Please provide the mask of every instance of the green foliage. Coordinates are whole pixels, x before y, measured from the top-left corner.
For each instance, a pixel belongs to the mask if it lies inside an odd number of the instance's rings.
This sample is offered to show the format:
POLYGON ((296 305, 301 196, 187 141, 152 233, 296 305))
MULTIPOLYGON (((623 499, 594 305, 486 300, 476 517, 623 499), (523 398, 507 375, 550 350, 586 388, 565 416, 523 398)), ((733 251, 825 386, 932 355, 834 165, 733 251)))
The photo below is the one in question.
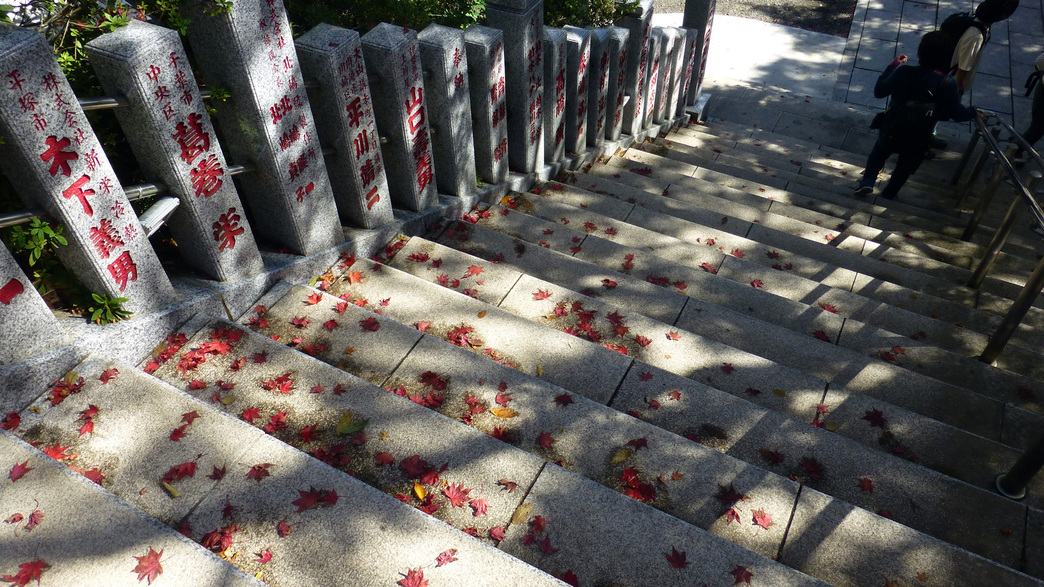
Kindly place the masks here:
POLYGON ((95 304, 87 309, 91 314, 90 320, 98 324, 103 325, 119 321, 128 317, 132 314, 122 308, 122 304, 127 302, 129 298, 111 298, 106 294, 91 294, 95 304))
POLYGON ((303 32, 322 22, 356 30, 364 34, 382 21, 418 30, 422 29, 432 22, 457 28, 463 28, 483 21, 485 16, 485 0, 326 0, 303 2, 286 2, 289 19, 297 33, 303 32))
POLYGON ((609 26, 623 16, 635 11, 638 5, 638 0, 544 0, 545 17, 544 21, 546 26, 559 27, 570 25, 581 27, 591 26, 600 27, 609 26))
POLYGON ((43 254, 51 252, 59 246, 64 246, 68 244, 67 240, 62 234, 64 227, 60 224, 53 228, 48 221, 35 218, 28 223, 28 231, 20 225, 15 225, 9 233, 8 242, 9 247, 13 253, 28 253, 28 263, 30 267, 35 266, 43 254))

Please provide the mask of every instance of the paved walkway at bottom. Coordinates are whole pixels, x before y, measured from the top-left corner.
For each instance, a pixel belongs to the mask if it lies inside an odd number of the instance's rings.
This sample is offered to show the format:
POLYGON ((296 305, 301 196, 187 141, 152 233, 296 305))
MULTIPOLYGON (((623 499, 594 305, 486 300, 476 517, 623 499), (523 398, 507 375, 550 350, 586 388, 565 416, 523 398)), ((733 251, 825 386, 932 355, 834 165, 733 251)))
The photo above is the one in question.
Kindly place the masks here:
MULTIPOLYGON (((705 85, 713 88, 717 79, 728 79, 746 81, 853 104, 883 108, 886 102, 873 97, 873 86, 879 74, 897 54, 905 53, 915 59, 917 43, 924 33, 936 29, 945 18, 954 12, 974 10, 976 2, 948 0, 858 0, 848 39, 774 24, 722 15, 715 15, 705 85)), ((1011 19, 994 25, 974 87, 965 100, 981 108, 997 111, 1020 132, 1029 123, 1031 98, 1025 96, 1024 84, 1036 58, 1044 49, 1044 0, 1023 0, 1011 19)), ((654 14, 654 24, 680 26, 682 14, 654 14)))

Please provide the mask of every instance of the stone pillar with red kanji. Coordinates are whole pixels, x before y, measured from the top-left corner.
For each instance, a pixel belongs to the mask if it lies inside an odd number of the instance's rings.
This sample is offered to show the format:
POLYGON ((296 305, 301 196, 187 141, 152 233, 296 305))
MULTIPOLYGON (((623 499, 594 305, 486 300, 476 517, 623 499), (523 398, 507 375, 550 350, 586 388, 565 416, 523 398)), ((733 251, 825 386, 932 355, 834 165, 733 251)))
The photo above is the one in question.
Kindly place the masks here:
POLYGON ((670 121, 674 118, 683 83, 682 74, 685 35, 680 28, 672 27, 666 27, 664 31, 665 38, 669 39, 667 44, 666 59, 663 65, 663 77, 665 84, 661 109, 664 120, 670 121))
POLYGON ((716 9, 716 0, 686 0, 683 18, 683 27, 697 31, 696 50, 696 60, 694 64, 687 96, 686 105, 693 106, 699 101, 702 91, 703 79, 706 67, 714 16, 716 9))
POLYGON ((174 291, 97 138, 53 55, 52 47, 40 33, 20 28, 0 28, 0 134, 3 138, 0 155, 0 167, 27 205, 43 207, 51 217, 65 226, 69 245, 57 248, 60 259, 91 291, 129 300, 122 307, 134 313, 148 312, 166 305, 175 299, 174 291))
POLYGON ((628 51, 625 84, 625 93, 629 98, 624 105, 623 124, 623 132, 633 136, 639 133, 645 126, 645 100, 648 95, 648 65, 651 22, 653 11, 653 0, 640 0, 634 12, 620 19, 619 24, 629 30, 628 51))
POLYGON ((237 0, 226 10, 212 10, 206 0, 187 0, 182 6, 182 14, 189 19, 188 39, 198 66, 208 86, 228 90, 229 100, 214 104, 217 120, 234 163, 253 168, 236 178, 257 237, 299 254, 311 255, 342 243, 344 238, 301 71, 282 0, 237 0))
POLYGON ((432 145, 435 167, 438 172, 436 178, 437 186, 440 193, 458 196, 465 196, 475 191, 477 183, 467 58, 463 31, 433 23, 418 34, 421 61, 425 76, 426 98, 429 109, 428 120, 432 134, 432 145))
POLYGON ((543 0, 498 0, 486 4, 487 25, 502 31, 504 35, 505 58, 507 78, 507 101, 509 156, 509 165, 513 171, 528 173, 538 170, 544 164, 543 118, 542 109, 544 77, 542 40, 543 18, 543 0))
POLYGON ((700 55, 698 51, 701 34, 697 30, 685 28, 680 28, 684 35, 684 51, 682 61, 682 68, 683 82, 679 98, 676 112, 678 116, 684 115, 688 106, 695 105, 695 100, 689 103, 689 92, 694 82, 694 71, 698 70, 700 55))
POLYGON ((583 153, 587 146, 587 116, 589 95, 588 90, 591 34, 589 30, 565 25, 566 41, 565 45, 567 65, 566 73, 565 149, 567 153, 583 153))
POLYGON ((543 31, 544 69, 544 144, 545 162, 550 163, 561 161, 565 155, 565 128, 567 60, 566 55, 566 33, 561 29, 545 27, 543 31))
POLYGON ((606 28, 590 29, 590 57, 588 70, 587 144, 592 147, 598 147, 604 142, 606 121, 610 70, 609 38, 610 30, 606 28))
POLYGON ((650 95, 650 104, 653 108, 652 116, 653 122, 657 124, 662 123, 665 119, 666 106, 670 90, 670 58, 673 53, 674 39, 669 27, 654 27, 654 36, 659 42, 658 60, 654 64, 653 71, 656 77, 655 84, 656 91, 654 97, 650 95))
MULTIPOLYGON (((374 228, 391 223, 394 219, 390 194, 363 57, 361 41, 358 32, 321 23, 295 41, 304 77, 317 85, 309 91, 317 126, 317 135, 321 146, 334 149, 334 153, 324 156, 339 214, 344 223, 364 228, 374 228)), ((286 139, 292 142, 300 134, 293 129, 286 139)))
POLYGON ((508 175, 508 155, 507 106, 503 35, 500 30, 473 24, 465 30, 464 36, 467 55, 468 85, 471 96, 471 110, 473 127, 476 170, 479 178, 491 185, 505 181, 508 175))
POLYGON ((361 37, 364 58, 374 106, 373 111, 380 136, 388 140, 382 147, 393 204, 418 212, 437 204, 436 172, 432 150, 424 81, 416 32, 397 25, 382 23, 361 37))
POLYGON ((168 222, 185 264, 221 281, 235 280, 262 271, 264 266, 234 183, 226 174, 228 166, 208 115, 178 33, 172 30, 138 21, 132 21, 128 25, 97 38, 86 46, 88 56, 106 93, 122 97, 128 103, 114 112, 148 180, 165 184, 170 193, 180 199, 181 205, 168 222))
POLYGON ((660 71, 662 42, 662 36, 657 27, 650 33, 647 68, 648 76, 648 82, 646 86, 646 94, 643 101, 645 105, 643 123, 643 128, 650 128, 654 122, 657 111, 657 104, 656 100, 660 90, 660 82, 662 78, 662 72, 660 71))
POLYGON ((57 320, 5 246, 0 245, 0 368, 59 346, 63 342, 64 334, 57 320))
POLYGON ((608 42, 608 52, 610 56, 609 85, 607 91, 607 97, 608 105, 605 138, 612 141, 618 140, 622 132, 624 109, 626 97, 626 79, 629 37, 628 29, 621 27, 611 27, 608 42))

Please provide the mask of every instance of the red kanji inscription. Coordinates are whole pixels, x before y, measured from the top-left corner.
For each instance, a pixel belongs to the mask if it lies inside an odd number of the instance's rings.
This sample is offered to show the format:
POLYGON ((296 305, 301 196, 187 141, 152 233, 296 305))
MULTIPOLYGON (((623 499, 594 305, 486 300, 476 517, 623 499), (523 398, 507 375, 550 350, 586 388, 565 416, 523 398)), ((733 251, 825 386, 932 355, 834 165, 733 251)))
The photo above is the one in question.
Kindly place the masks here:
POLYGON ((241 218, 234 207, 230 207, 226 213, 220 215, 217 222, 214 222, 212 226, 215 241, 220 242, 219 250, 228 249, 234 249, 236 242, 236 237, 244 233, 246 229, 239 225, 241 218))
POLYGON ((60 170, 64 176, 68 176, 72 173, 68 162, 79 158, 78 154, 74 151, 63 150, 71 144, 71 139, 67 137, 60 139, 52 135, 45 140, 46 144, 48 148, 39 157, 45 162, 51 161, 49 172, 53 177, 60 170))
POLYGON ((224 171, 215 155, 211 154, 205 159, 201 160, 197 166, 190 171, 190 180, 196 196, 210 197, 222 186, 224 171))
POLYGON ((137 277, 137 270, 136 265, 132 259, 129 251, 124 251, 108 266, 108 270, 113 278, 119 286, 119 291, 124 291, 128 281, 136 281, 137 277))
POLYGON ((103 259, 108 259, 112 251, 126 243, 120 238, 119 232, 108 219, 102 218, 99 226, 90 228, 89 237, 103 259))
POLYGON ((187 118, 187 122, 180 122, 175 126, 176 130, 172 136, 181 148, 180 156, 186 163, 191 164, 197 156, 209 150, 210 146, 209 133, 204 132, 201 123, 201 115, 197 113, 190 113, 187 118))
POLYGON ((367 210, 370 210, 380 199, 378 191, 378 186, 373 186, 370 190, 365 196, 367 203, 367 210))
POLYGON ((86 198, 95 194, 94 189, 82 189, 83 185, 90 181, 89 175, 83 175, 70 186, 61 192, 65 199, 77 198, 83 207, 84 212, 89 216, 93 216, 93 210, 86 198))
POLYGON ((410 87, 410 96, 405 103, 408 115, 408 123, 410 134, 415 133, 420 126, 425 122, 425 117, 423 105, 423 88, 417 87, 410 87))

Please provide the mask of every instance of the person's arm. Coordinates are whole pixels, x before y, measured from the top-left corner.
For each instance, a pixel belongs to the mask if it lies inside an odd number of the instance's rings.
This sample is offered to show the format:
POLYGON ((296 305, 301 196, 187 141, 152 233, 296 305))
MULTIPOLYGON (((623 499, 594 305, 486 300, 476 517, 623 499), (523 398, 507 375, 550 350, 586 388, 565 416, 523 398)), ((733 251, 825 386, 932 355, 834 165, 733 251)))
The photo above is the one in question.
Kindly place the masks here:
POLYGON ((959 95, 963 95, 965 88, 965 81, 969 72, 969 71, 958 68, 954 77, 956 81, 959 95))
POLYGON ((957 70, 955 76, 959 95, 963 95, 966 89, 966 82, 967 78, 984 43, 983 33, 976 26, 970 26, 961 37, 954 51, 955 63, 957 70))
POLYGON ((895 75, 901 65, 906 63, 908 59, 906 55, 899 55, 889 64, 879 77, 874 88, 874 94, 876 98, 882 99, 892 94, 899 85, 899 80, 903 75, 895 75))
POLYGON ((970 120, 977 115, 977 109, 972 106, 963 106, 961 103, 961 94, 956 84, 945 79, 940 85, 938 89, 939 94, 937 103, 942 109, 940 120, 950 120, 961 122, 970 120))

